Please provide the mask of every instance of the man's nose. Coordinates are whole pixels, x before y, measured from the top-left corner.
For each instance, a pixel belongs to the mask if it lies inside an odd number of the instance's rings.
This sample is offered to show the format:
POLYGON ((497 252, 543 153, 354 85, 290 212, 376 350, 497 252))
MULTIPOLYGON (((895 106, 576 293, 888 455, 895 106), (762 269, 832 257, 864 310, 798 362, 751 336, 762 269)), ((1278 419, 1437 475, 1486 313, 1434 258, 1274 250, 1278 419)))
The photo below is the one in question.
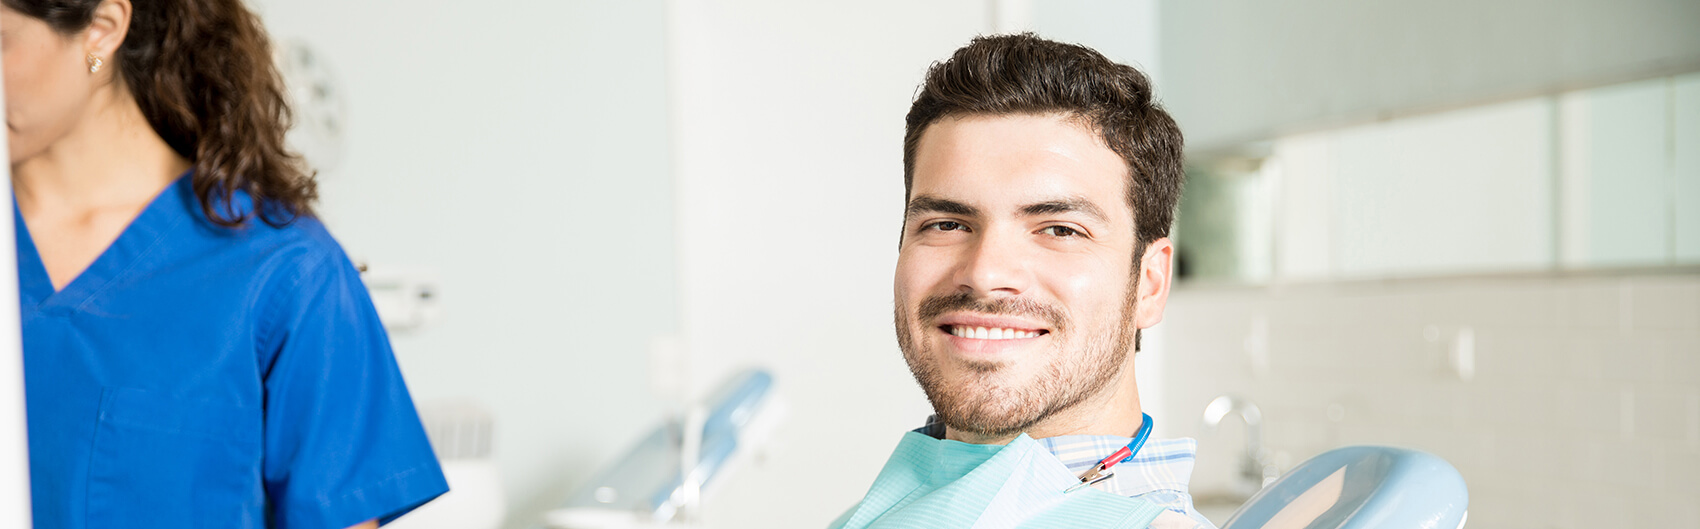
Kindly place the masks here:
POLYGON ((957 283, 961 289, 986 294, 1016 295, 1025 291, 1033 280, 1028 263, 1027 250, 1019 237, 1012 234, 1002 234, 988 231, 979 237, 969 249, 958 271, 957 283))

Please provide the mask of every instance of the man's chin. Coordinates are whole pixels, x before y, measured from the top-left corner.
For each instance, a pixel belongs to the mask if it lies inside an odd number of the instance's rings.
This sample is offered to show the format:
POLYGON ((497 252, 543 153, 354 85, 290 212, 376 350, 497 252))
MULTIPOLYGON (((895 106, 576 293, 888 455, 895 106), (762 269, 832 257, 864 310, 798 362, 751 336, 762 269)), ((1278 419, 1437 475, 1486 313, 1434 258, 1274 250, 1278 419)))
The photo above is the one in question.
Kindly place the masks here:
POLYGON ((970 383, 957 383, 945 392, 938 395, 933 403, 936 411, 948 426, 954 429, 985 436, 1013 435, 1025 430, 1043 418, 1041 408, 1021 405, 1036 402, 1035 396, 1007 386, 970 383))
POLYGON ((963 378, 971 377, 981 379, 1009 374, 1011 366, 1006 362, 993 361, 965 358, 952 358, 951 362, 957 370, 963 374, 963 378))
POLYGON ((946 426, 954 431, 984 438, 999 438, 1012 437, 1030 429, 1041 418, 1017 413, 1012 413, 1007 410, 983 410, 975 411, 959 410, 953 413, 941 413, 941 418, 946 426))

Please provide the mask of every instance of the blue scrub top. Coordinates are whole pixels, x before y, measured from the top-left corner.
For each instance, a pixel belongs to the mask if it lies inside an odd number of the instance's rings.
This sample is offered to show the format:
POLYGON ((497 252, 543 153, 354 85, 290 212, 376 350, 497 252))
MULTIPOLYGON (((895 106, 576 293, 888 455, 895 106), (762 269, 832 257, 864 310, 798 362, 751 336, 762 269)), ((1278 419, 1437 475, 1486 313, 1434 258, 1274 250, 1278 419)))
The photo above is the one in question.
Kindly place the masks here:
MULTIPOLYGON (((204 214, 186 176, 163 191, 97 260, 62 290, 55 293, 21 216, 16 214, 32 501, 36 528, 343 528, 375 518, 391 519, 447 491, 447 486, 402 379, 385 334, 355 268, 317 219, 301 218, 280 229, 256 220, 239 229, 216 227, 204 214)), ((245 194, 230 203, 239 211, 252 207, 245 194)))

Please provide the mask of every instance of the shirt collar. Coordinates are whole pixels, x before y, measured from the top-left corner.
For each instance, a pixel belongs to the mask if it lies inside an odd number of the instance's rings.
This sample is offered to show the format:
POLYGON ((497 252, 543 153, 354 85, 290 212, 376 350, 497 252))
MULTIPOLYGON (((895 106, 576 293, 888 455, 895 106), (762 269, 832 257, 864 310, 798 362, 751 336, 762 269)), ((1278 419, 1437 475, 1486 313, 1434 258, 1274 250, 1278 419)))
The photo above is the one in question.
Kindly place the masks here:
MULTIPOLYGON (((1125 496, 1137 496, 1159 491, 1172 491, 1185 494, 1196 459, 1197 441, 1189 438, 1173 439, 1150 439, 1131 460, 1119 464, 1111 468, 1115 475, 1095 486, 1103 491, 1125 496)), ((1107 435, 1070 435, 1037 439, 1037 443, 1055 455, 1074 475, 1082 474, 1090 467, 1132 441, 1130 437, 1107 435)), ((944 425, 937 415, 929 416, 925 425, 913 431, 939 439, 944 439, 944 425)))

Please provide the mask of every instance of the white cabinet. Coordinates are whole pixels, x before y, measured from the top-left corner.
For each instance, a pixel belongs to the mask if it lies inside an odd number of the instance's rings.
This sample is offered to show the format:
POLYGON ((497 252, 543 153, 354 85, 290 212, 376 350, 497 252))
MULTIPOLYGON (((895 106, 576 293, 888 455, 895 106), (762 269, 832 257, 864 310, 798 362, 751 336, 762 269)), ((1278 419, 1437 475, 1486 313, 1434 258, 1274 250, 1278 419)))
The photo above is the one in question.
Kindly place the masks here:
POLYGON ((1550 105, 1541 100, 1529 100, 1346 129, 1330 134, 1333 154, 1334 260, 1337 274, 1354 277, 1490 271, 1544 267, 1551 259, 1551 178, 1550 105))
POLYGON ((1663 264, 1668 258, 1672 236, 1670 190, 1668 82, 1664 78, 1563 95, 1561 132, 1564 157, 1561 170, 1564 194, 1563 244, 1562 263, 1568 267, 1609 266, 1641 266, 1663 264))
POLYGON ((1177 236, 1186 270, 1195 277, 1238 281, 1352 279, 1570 269, 1665 266, 1700 263, 1700 74, 1689 74, 1280 137, 1266 144, 1249 145, 1236 155, 1196 161, 1191 172, 1177 236), (1247 158, 1246 151, 1267 153, 1247 158))

